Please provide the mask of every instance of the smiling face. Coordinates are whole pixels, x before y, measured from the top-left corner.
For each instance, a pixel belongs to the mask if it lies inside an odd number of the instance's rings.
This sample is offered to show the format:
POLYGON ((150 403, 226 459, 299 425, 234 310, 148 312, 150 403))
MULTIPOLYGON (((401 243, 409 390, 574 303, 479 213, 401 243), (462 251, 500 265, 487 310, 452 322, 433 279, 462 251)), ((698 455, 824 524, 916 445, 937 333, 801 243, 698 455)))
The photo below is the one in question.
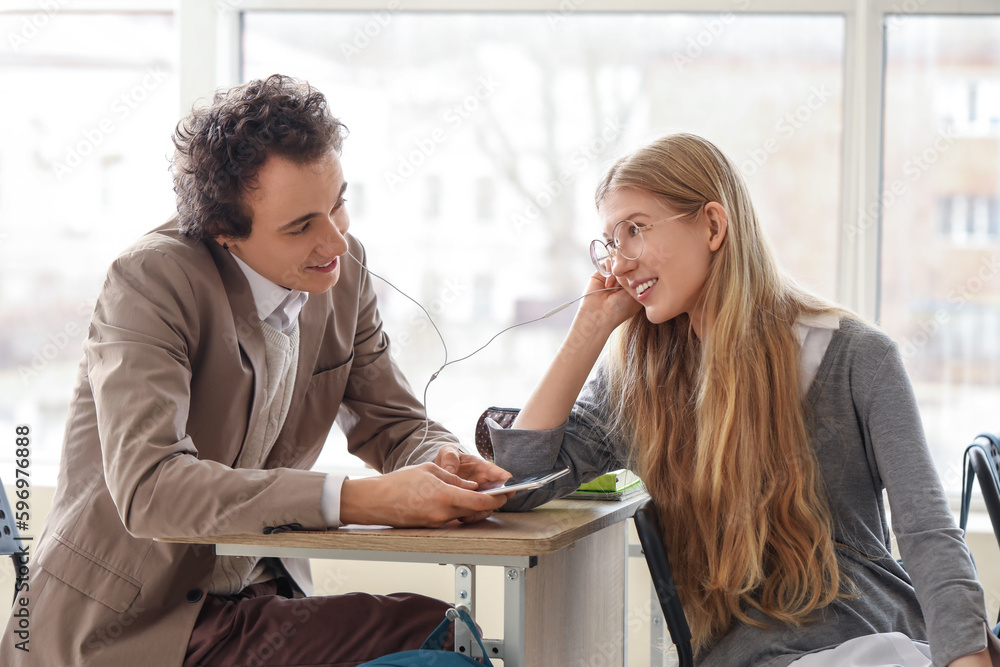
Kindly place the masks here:
POLYGON ((709 203, 692 215, 668 220, 679 214, 660 199, 642 190, 626 187, 607 192, 598 209, 603 225, 604 240, 609 240, 615 225, 622 220, 630 220, 642 227, 653 225, 650 229, 643 230, 644 249, 637 259, 630 260, 617 253, 612 264, 612 272, 619 282, 644 308, 648 320, 653 323, 662 323, 688 312, 698 337, 702 336, 701 296, 707 279, 713 253, 720 247, 726 231, 724 211, 717 203, 709 203))
POLYGON ((220 235, 215 239, 219 243, 227 243, 231 252, 264 277, 281 286, 312 293, 323 293, 335 285, 340 275, 340 258, 349 248, 345 237, 350 221, 344 204, 346 187, 340 159, 334 151, 316 163, 297 164, 279 155, 269 157, 257 174, 258 187, 248 195, 246 202, 253 225, 249 237, 239 240, 220 235))

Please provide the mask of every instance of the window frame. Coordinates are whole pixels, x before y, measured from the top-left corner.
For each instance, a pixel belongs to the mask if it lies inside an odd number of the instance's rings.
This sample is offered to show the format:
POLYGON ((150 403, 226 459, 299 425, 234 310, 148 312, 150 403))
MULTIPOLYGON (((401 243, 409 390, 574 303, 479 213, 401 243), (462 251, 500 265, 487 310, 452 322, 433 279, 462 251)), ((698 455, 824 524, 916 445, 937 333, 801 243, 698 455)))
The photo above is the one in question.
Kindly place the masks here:
POLYGON ((209 98, 215 90, 241 82, 241 37, 244 12, 258 11, 403 12, 519 12, 545 14, 642 12, 646 13, 836 15, 844 20, 843 96, 839 196, 836 299, 872 322, 880 321, 883 161, 883 128, 887 30, 892 15, 923 16, 1000 16, 1000 5, 994 0, 71 0, 6 0, 0 14, 104 13, 173 13, 177 32, 179 94, 177 101, 178 116, 183 115, 199 100, 209 98))
POLYGON ((181 45, 194 46, 194 52, 181 53, 181 108, 189 108, 192 101, 218 87, 234 85, 241 80, 239 47, 242 11, 303 11, 508 12, 563 13, 637 12, 767 14, 838 14, 845 21, 843 120, 840 181, 840 210, 838 218, 837 301, 874 322, 880 321, 881 209, 886 31, 885 26, 891 15, 1000 15, 1000 7, 992 0, 833 0, 407 0, 404 5, 402 0, 216 0, 215 5, 196 0, 179 0, 181 45), (215 48, 203 37, 215 31, 215 48))
POLYGON ((1000 16, 1000 6, 993 0, 772 0, 405 0, 355 0, 109 0, 46 0, 8 0, 0 13, 103 12, 173 12, 178 22, 179 78, 178 114, 186 113, 196 101, 209 97, 215 89, 240 83, 240 48, 243 11, 496 12, 567 13, 638 12, 764 14, 837 14, 845 19, 843 125, 841 152, 838 267, 836 300, 871 321, 880 321, 881 208, 886 32, 884 28, 891 15, 981 15, 1000 16))

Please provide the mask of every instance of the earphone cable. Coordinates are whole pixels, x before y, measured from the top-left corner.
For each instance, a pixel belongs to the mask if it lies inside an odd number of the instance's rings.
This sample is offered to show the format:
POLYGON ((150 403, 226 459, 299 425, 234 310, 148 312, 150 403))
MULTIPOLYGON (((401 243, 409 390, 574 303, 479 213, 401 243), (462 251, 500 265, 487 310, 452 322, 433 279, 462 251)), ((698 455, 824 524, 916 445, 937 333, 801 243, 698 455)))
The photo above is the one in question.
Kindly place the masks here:
POLYGON ((448 361, 448 349, 444 336, 425 307, 412 297, 404 292, 389 280, 376 273, 359 260, 348 250, 347 254, 365 270, 371 275, 381 280, 403 296, 418 306, 425 315, 440 339, 444 353, 444 362, 429 378, 424 388, 422 402, 424 413, 424 430, 418 448, 422 447, 427 437, 429 430, 429 419, 427 405, 428 390, 430 385, 447 366, 466 360, 477 354, 488 346, 497 338, 504 333, 512 329, 537 322, 552 316, 568 306, 593 294, 605 291, 618 291, 620 287, 598 289, 584 294, 561 305, 536 318, 508 326, 494 335, 484 344, 469 354, 452 361, 448 361))
MULTIPOLYGON (((488 346, 498 337, 504 333, 512 329, 537 322, 550 317, 566 307, 593 294, 605 291, 616 291, 622 288, 619 287, 615 288, 603 288, 589 292, 563 304, 563 305, 536 318, 508 326, 497 333, 484 344, 468 355, 452 361, 447 361, 438 369, 438 373, 447 366, 463 361, 477 354, 488 346)), ((438 375, 436 373, 432 377, 438 375)))

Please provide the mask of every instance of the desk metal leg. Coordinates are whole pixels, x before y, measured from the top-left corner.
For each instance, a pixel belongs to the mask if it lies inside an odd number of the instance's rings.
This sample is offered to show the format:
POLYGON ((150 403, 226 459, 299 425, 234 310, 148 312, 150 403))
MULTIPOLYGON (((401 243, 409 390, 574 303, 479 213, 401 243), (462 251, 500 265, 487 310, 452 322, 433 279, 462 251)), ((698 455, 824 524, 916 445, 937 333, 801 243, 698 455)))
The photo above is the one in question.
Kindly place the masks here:
MULTIPOLYGON (((475 621, 476 617, 476 565, 455 564, 455 605, 460 608, 464 608, 475 621)), ((464 623, 456 621, 454 625, 455 631, 455 651, 461 654, 479 658, 483 657, 481 648, 469 629, 464 623)), ((490 659, 504 659, 504 640, 490 639, 483 637, 481 641, 490 659)))
MULTIPOLYGON (((475 598, 476 586, 476 575, 475 566, 458 563, 455 567, 455 607, 464 607, 474 620, 476 617, 476 602, 475 598)), ((467 655, 472 655, 474 640, 468 627, 462 622, 454 622, 455 640, 455 651, 467 655)))

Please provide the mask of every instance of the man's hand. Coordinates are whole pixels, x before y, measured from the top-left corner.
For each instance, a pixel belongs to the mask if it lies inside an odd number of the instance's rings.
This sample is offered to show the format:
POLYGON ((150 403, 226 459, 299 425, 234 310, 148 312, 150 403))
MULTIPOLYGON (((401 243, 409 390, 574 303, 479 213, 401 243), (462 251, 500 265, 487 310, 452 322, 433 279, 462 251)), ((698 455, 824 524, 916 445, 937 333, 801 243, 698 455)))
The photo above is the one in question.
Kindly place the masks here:
POLYGON ((476 456, 466 453, 454 445, 446 445, 439 450, 434 463, 446 471, 457 475, 463 479, 475 482, 479 485, 488 484, 492 486, 510 477, 510 473, 494 464, 476 456))
MULTIPOLYGON (((340 515, 342 524, 387 525, 397 527, 438 527, 456 519, 469 522, 482 520, 504 504, 510 495, 487 495, 475 491, 478 483, 451 473, 432 462, 405 467, 384 475, 345 480, 342 487, 340 515)), ((460 459, 458 466, 461 472, 463 464, 460 459)), ((501 480, 510 475, 504 472, 501 480)))

